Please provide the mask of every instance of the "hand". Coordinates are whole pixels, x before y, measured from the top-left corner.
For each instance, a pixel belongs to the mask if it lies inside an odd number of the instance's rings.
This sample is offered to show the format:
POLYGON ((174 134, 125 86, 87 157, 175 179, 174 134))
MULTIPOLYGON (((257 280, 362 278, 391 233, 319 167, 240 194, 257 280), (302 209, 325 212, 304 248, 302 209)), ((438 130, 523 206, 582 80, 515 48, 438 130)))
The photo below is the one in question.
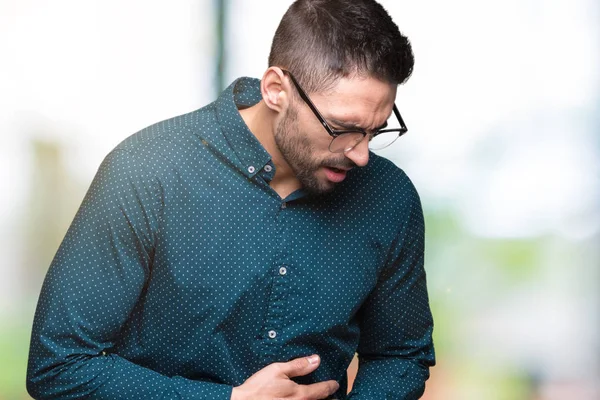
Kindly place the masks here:
POLYGON ((297 358, 285 363, 273 363, 260 370, 245 381, 242 385, 233 388, 231 400, 316 400, 325 399, 337 391, 340 386, 336 381, 332 380, 306 385, 301 385, 294 382, 290 378, 298 376, 303 376, 308 374, 315 370, 320 364, 320 359, 318 355, 313 355, 309 357, 297 358))

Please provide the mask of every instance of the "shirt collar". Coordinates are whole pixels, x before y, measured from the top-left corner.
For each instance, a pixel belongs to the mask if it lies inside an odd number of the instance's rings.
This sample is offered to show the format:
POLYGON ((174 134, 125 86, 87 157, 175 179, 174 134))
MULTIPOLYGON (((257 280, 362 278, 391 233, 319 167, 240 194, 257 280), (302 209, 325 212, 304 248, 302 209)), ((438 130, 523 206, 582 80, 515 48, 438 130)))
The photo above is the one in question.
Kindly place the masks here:
POLYGON ((260 90, 260 80, 251 78, 240 78, 233 82, 228 88, 223 91, 215 103, 217 120, 220 126, 222 134, 235 155, 234 163, 246 176, 253 177, 262 170, 271 159, 270 155, 248 128, 238 110, 257 104, 262 98, 260 90))

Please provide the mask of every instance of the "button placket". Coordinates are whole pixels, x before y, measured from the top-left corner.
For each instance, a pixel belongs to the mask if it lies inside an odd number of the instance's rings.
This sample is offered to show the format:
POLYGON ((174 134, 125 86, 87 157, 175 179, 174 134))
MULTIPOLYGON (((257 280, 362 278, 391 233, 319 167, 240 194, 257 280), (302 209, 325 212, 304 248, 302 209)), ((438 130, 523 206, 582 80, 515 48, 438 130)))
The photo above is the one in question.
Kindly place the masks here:
POLYGON ((268 309, 265 317, 262 340, 262 347, 263 361, 266 363, 274 362, 280 351, 280 347, 285 341, 285 333, 286 327, 284 321, 286 320, 289 292, 290 289, 289 274, 290 253, 289 253, 291 234, 287 213, 282 211, 288 206, 286 202, 280 200, 278 209, 275 215, 276 227, 279 232, 277 246, 279 250, 274 262, 270 267, 271 272, 272 286, 268 301, 268 309))

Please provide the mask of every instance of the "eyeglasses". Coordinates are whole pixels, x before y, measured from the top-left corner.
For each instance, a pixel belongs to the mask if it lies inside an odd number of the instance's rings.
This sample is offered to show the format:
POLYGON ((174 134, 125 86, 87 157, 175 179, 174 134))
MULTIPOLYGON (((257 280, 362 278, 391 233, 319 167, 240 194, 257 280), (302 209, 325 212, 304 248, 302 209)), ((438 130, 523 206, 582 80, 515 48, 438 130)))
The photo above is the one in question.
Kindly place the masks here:
POLYGON ((396 105, 393 106, 393 111, 399 123, 400 128, 390 129, 378 129, 370 133, 360 128, 355 128, 348 130, 337 130, 332 128, 317 109, 306 93, 301 87, 291 72, 284 69, 281 70, 290 77, 300 96, 308 106, 332 138, 332 140, 329 146, 329 150, 334 153, 344 153, 351 150, 364 140, 363 139, 369 135, 369 148, 372 150, 379 150, 389 146, 394 142, 408 130, 400 114, 396 105))

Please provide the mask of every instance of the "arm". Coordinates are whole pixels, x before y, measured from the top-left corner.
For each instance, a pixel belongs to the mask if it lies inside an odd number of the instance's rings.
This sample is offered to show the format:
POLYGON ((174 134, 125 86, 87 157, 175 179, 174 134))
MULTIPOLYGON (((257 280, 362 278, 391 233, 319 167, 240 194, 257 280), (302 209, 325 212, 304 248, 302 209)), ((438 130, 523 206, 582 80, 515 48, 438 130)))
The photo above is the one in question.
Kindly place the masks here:
POLYGON ((169 377, 135 364, 109 351, 117 341, 121 330, 143 291, 149 277, 153 255, 154 243, 162 208, 162 188, 153 167, 125 151, 117 150, 109 155, 102 164, 48 271, 41 293, 33 326, 27 375, 27 388, 32 397, 42 399, 72 399, 76 398, 113 399, 230 399, 232 386, 191 380, 180 377, 169 377))
POLYGON ((422 210, 418 196, 414 188, 410 185, 413 200, 407 217, 390 252, 387 262, 376 287, 360 310, 361 335, 358 349, 359 365, 358 373, 349 398, 353 400, 372 399, 417 399, 424 393, 425 383, 429 376, 429 367, 434 365, 434 354, 432 340, 433 323, 428 301, 424 263, 424 226, 422 210))

